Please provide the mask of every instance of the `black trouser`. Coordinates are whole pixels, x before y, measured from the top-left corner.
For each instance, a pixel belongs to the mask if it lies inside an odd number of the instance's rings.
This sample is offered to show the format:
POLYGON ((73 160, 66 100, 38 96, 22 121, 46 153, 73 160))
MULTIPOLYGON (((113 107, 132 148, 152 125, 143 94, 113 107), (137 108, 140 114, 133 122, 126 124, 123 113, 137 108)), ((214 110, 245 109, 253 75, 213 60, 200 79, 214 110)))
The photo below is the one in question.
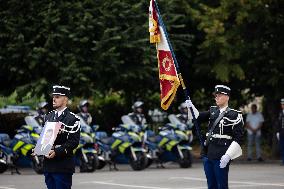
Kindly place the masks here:
POLYGON ((228 189, 228 180, 229 164, 224 168, 220 168, 220 160, 211 160, 206 157, 203 157, 203 162, 205 174, 207 179, 208 189, 228 189))
POLYGON ((72 177, 73 173, 51 173, 47 172, 45 173, 44 174, 45 178, 45 182, 46 184, 48 189, 71 189, 72 183, 72 177))

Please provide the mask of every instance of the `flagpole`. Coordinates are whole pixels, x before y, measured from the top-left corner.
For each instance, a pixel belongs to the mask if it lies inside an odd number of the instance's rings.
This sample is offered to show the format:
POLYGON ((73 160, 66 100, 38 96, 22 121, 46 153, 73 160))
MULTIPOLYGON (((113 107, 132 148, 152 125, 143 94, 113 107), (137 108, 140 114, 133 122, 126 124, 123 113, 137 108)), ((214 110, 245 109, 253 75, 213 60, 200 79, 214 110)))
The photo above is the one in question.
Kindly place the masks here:
MULTIPOLYGON (((156 1, 157 0, 154 0, 155 5, 158 15, 159 23, 162 27, 166 38, 168 42, 170 50, 172 54, 173 60, 174 58, 174 63, 176 67, 176 69, 178 73, 179 79, 183 89, 185 97, 186 100, 190 100, 189 91, 186 87, 181 74, 178 63, 176 58, 171 44, 164 24, 159 10, 158 5, 156 1)), ((202 147, 204 147, 204 141, 202 138, 201 131, 197 120, 194 114, 192 107, 190 107, 190 110, 193 117, 193 122, 195 126, 198 138, 199 138, 199 141, 202 147)))

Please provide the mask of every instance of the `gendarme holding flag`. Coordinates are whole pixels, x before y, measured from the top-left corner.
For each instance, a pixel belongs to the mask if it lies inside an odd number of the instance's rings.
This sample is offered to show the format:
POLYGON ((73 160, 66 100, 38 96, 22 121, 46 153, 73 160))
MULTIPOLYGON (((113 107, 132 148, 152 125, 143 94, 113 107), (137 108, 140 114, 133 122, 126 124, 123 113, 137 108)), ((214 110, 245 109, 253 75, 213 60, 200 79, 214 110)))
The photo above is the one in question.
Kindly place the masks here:
POLYGON ((208 111, 200 112, 200 114, 190 100, 186 101, 187 106, 193 108, 195 116, 199 122, 209 121, 205 142, 202 155, 205 174, 207 179, 208 189, 228 189, 228 177, 230 161, 242 155, 242 150, 240 145, 242 144, 244 132, 244 124, 242 114, 240 111, 235 110, 228 107, 228 103, 230 98, 231 89, 227 86, 223 85, 216 85, 214 94, 215 98, 216 106, 211 106, 208 111))

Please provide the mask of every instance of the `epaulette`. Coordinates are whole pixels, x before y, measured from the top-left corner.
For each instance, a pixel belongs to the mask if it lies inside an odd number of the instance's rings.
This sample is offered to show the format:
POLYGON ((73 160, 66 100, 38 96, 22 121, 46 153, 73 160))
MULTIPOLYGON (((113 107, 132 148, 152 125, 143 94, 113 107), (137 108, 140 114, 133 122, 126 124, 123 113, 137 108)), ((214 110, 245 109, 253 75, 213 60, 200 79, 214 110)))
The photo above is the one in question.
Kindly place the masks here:
POLYGON ((209 110, 211 111, 215 111, 219 108, 216 106, 210 106, 209 110))
POLYGON ((231 108, 229 112, 228 110, 227 116, 231 118, 232 119, 239 117, 237 116, 242 116, 242 112, 238 110, 232 109, 231 108))
POLYGON ((51 110, 51 111, 47 113, 47 115, 50 114, 56 110, 51 110))
POLYGON ((240 114, 242 114, 242 112, 238 110, 233 109, 229 109, 240 114))
POLYGON ((72 112, 69 113, 73 115, 76 117, 76 118, 80 120, 80 117, 72 112))

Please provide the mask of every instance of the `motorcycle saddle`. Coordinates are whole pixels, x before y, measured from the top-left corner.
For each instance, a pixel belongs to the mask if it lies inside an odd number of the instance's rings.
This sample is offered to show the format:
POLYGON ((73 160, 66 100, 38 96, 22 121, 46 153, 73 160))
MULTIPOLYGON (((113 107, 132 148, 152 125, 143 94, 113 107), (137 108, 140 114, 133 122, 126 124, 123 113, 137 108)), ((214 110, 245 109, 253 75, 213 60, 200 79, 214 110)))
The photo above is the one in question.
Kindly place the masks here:
POLYGON ((111 137, 104 137, 106 138, 102 138, 101 141, 102 143, 106 144, 110 145, 108 144, 112 144, 114 139, 111 137))
POLYGON ((157 137, 155 136, 150 136, 152 137, 148 137, 148 140, 151 142, 156 143, 157 139, 157 137))

